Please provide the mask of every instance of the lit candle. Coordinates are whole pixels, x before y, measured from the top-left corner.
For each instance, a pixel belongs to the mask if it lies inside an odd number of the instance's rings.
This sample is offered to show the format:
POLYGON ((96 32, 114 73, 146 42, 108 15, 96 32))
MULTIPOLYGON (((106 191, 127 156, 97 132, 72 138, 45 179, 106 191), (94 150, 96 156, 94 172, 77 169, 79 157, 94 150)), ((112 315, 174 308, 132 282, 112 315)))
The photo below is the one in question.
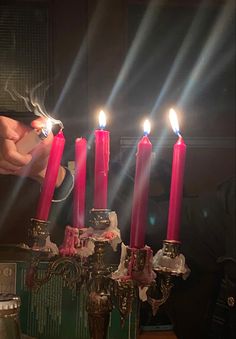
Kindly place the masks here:
POLYGON ((100 129, 95 131, 95 161, 94 184, 94 209, 107 209, 107 197, 108 179, 109 163, 110 141, 109 132, 104 129, 106 125, 106 117, 104 112, 100 111, 99 117, 99 121, 100 129))
POLYGON ((85 220, 85 204, 86 182, 86 166, 87 146, 87 142, 85 138, 77 138, 75 142, 75 183, 74 187, 73 206, 73 226, 79 228, 83 228, 85 220))
POLYGON ((39 200, 39 201, 36 213, 36 219, 43 220, 48 220, 48 217, 55 188, 59 169, 63 153, 65 141, 64 136, 62 130, 54 137, 50 152, 46 171, 39 200))
POLYGON ((151 161, 152 145, 147 135, 150 133, 150 124, 148 120, 145 120, 144 127, 144 135, 138 144, 136 158, 136 167, 133 198, 132 211, 131 223, 130 246, 132 248, 143 248, 145 244, 145 234, 147 219, 148 198, 149 188, 150 175, 151 161))
POLYGON ((180 226, 181 210, 183 191, 183 183, 185 163, 186 151, 186 145, 180 133, 178 121, 176 113, 173 109, 170 109, 169 114, 170 121, 174 132, 178 135, 178 139, 174 146, 173 155, 172 169, 171 188, 170 193, 169 212, 168 219, 167 236, 167 240, 179 241, 179 230, 180 226))

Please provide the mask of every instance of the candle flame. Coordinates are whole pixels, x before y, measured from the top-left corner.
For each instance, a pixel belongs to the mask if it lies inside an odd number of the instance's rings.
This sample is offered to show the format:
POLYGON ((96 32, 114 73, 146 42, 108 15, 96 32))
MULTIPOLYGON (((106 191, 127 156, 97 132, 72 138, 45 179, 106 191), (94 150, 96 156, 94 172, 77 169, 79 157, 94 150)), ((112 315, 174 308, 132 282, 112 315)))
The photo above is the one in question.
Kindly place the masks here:
POLYGON ((147 118, 144 122, 144 127, 143 125, 144 130, 144 134, 147 135, 150 133, 151 127, 150 122, 147 118))
POLYGON ((177 115, 174 109, 172 107, 169 111, 169 119, 173 130, 175 134, 179 135, 180 133, 178 120, 177 115))
POLYGON ((99 125, 101 129, 105 128, 106 124, 106 116, 103 110, 101 110, 99 114, 99 125))

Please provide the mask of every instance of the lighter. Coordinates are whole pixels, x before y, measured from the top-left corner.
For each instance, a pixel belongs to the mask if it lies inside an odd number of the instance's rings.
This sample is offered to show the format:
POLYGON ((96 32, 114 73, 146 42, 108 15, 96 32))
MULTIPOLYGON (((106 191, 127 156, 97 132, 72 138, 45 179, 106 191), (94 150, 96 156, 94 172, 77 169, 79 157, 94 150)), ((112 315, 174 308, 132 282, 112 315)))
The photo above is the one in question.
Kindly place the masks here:
POLYGON ((23 136, 16 144, 17 151, 22 154, 26 154, 30 152, 43 140, 47 138, 50 133, 52 129, 52 123, 50 119, 48 119, 46 124, 47 125, 39 129, 34 129, 32 130, 28 133, 23 136))

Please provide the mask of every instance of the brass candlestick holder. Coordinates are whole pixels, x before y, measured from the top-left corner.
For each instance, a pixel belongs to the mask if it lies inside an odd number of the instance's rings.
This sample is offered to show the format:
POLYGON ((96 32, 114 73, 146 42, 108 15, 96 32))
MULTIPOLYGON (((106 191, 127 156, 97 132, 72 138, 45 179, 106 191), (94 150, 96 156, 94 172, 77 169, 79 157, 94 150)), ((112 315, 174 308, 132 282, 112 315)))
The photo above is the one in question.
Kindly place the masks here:
POLYGON ((90 271, 91 273, 88 280, 88 291, 89 293, 87 301, 87 307, 89 327, 91 338, 96 339, 105 339, 107 335, 110 313, 113 307, 110 294, 109 285, 110 280, 109 279, 110 272, 104 262, 104 254, 106 243, 99 241, 95 241, 95 251, 93 257, 91 261, 90 271))
POLYGON ((132 266, 131 268, 134 272, 138 272, 143 271, 146 262, 147 254, 147 249, 145 248, 137 249, 133 249, 129 247, 127 247, 126 264, 127 269, 129 269, 130 265, 132 266))
POLYGON ((77 232, 79 239, 78 243, 79 249, 74 248, 73 254, 64 256, 54 255, 49 251, 46 251, 47 245, 46 243, 49 236, 47 229, 47 223, 33 219, 31 235, 33 239, 33 253, 31 265, 27 277, 28 285, 32 288, 39 288, 45 283, 54 275, 61 275, 67 286, 78 291, 82 284, 86 284, 88 293, 86 308, 88 315, 89 330, 91 339, 106 339, 111 311, 115 307, 119 310, 122 327, 132 310, 134 301, 139 299, 148 301, 152 308, 154 316, 161 305, 166 302, 171 292, 174 276, 181 276, 187 273, 184 256, 179 252, 180 242, 164 240, 162 249, 158 251, 154 257, 151 248, 147 246, 141 249, 131 248, 122 244, 120 264, 116 272, 111 264, 107 264, 105 259, 107 248, 111 245, 111 241, 103 235, 110 232, 111 218, 111 211, 106 209, 91 209, 89 218, 90 228, 77 232), (81 256, 83 248, 88 240, 94 244, 93 254, 86 256, 81 256), (48 264, 47 269, 44 275, 39 277, 37 273, 41 260, 47 260, 48 264), (94 232, 92 236, 90 230, 94 232))
MULTIPOLYGON (((94 240, 94 253, 90 259, 89 270, 90 272, 88 280, 88 291, 89 293, 87 303, 88 320, 90 333, 92 339, 106 339, 110 316, 113 307, 110 292, 110 270, 104 260, 105 250, 108 243, 107 241, 94 240)), ((110 221, 109 216, 110 210, 106 209, 92 209, 90 212, 89 225, 96 231, 103 231, 110 226, 110 221)))
POLYGON ((126 319, 131 312, 134 300, 137 300, 137 296, 139 295, 139 288, 143 286, 149 285, 152 280, 153 282, 154 274, 152 268, 152 252, 150 247, 146 246, 141 249, 131 248, 122 244, 122 248, 120 264, 117 271, 113 273, 112 277, 113 279, 113 288, 112 295, 114 302, 120 313, 121 319, 121 323, 123 326, 126 319))
POLYGON ((170 295, 173 285, 173 278, 177 276, 187 276, 190 271, 185 263, 185 259, 184 255, 180 253, 180 242, 168 240, 163 240, 163 248, 157 252, 153 259, 153 269, 155 272, 157 277, 156 279, 156 283, 151 285, 149 290, 147 294, 148 295, 147 300, 150 305, 151 305, 153 314, 155 316, 160 306, 166 302, 170 295), (158 297, 153 297, 153 291, 157 296, 158 297))
POLYGON ((48 257, 48 255, 43 255, 43 252, 36 255, 33 253, 31 262, 26 277, 26 283, 27 287, 32 289, 37 290, 43 285, 49 281, 53 275, 58 275, 62 277, 65 284, 68 288, 73 289, 79 290, 81 286, 85 279, 85 275, 84 268, 79 257, 64 257, 58 256, 48 257), (48 263, 47 269, 44 274, 38 274, 39 270, 39 265, 43 262, 48 263))
POLYGON ((109 214, 111 211, 110 209, 92 209, 89 214, 89 224, 93 229, 98 231, 100 230, 104 230, 109 227, 110 223, 109 214))
POLYGON ((49 236, 48 225, 49 225, 49 221, 41 220, 34 218, 32 218, 31 221, 31 227, 29 230, 29 238, 31 239, 32 243, 32 244, 31 248, 36 251, 46 251, 46 240, 49 236))
POLYGON ((137 295, 136 287, 134 281, 130 279, 131 280, 113 280, 112 283, 111 294, 113 303, 117 308, 119 310, 121 322, 121 326, 123 327, 125 323, 125 321, 131 312, 132 311, 133 303, 137 295))

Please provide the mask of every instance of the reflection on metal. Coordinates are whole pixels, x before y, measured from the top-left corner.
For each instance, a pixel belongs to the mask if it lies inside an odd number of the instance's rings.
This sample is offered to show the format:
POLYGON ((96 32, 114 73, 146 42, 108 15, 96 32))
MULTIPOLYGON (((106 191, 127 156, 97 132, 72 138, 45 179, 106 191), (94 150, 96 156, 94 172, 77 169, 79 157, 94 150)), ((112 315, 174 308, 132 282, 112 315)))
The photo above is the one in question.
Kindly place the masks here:
MULTIPOLYGON (((134 301, 138 299, 139 289, 144 287, 148 288, 146 298, 152 308, 154 316, 161 305, 166 302, 173 286, 172 276, 181 276, 186 273, 186 269, 184 256, 179 253, 179 243, 171 241, 164 241, 162 249, 152 258, 152 250, 147 246, 142 249, 135 249, 124 246, 125 252, 120 264, 123 263, 122 273, 116 277, 112 274, 115 270, 113 265, 105 263, 106 248, 110 246, 108 239, 98 240, 94 240, 94 253, 88 257, 72 256, 52 256, 51 252, 31 250, 32 257, 27 276, 27 283, 28 287, 37 289, 48 281, 54 275, 60 275, 68 287, 76 290, 78 294, 80 288, 84 283, 86 285, 88 292, 86 309, 88 313, 88 320, 90 335, 92 339, 106 339, 107 336, 110 314, 114 306, 119 310, 122 327, 132 310, 134 301), (48 262, 47 269, 43 276, 38 274, 41 261, 48 262)), ((92 210, 90 214, 90 226, 99 231, 106 229, 110 224, 108 210, 92 210)), ((48 235, 46 224, 42 223, 38 220, 34 220, 32 234, 34 241, 34 246, 44 246, 45 240, 48 235)), ((120 272, 119 269, 115 272, 120 272)))

